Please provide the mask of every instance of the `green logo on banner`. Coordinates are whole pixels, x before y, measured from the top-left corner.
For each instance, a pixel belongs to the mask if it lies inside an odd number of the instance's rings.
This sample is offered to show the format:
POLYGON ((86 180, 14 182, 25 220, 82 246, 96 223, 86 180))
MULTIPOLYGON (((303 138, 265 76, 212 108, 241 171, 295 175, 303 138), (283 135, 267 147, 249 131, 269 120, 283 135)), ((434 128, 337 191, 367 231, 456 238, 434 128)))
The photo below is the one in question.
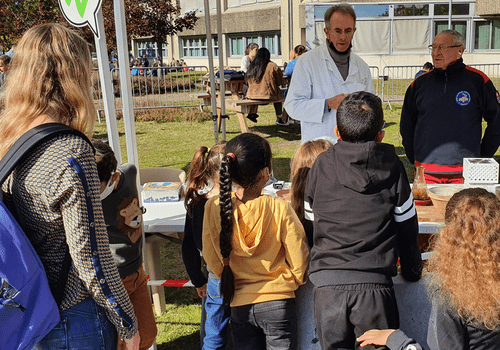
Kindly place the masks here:
MULTIPOLYGON (((88 0, 75 0, 78 12, 83 19, 84 15, 87 5, 88 0)), ((67 5, 70 6, 72 0, 65 0, 67 5)))

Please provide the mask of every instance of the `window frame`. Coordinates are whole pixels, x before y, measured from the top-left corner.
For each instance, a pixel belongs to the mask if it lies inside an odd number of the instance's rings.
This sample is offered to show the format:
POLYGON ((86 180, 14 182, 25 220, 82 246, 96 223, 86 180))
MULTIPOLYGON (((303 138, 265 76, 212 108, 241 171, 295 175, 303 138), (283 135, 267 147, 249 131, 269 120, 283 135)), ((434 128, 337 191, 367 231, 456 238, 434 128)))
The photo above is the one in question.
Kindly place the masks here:
MULTIPOLYGON (((180 37, 180 48, 181 58, 186 58, 190 59, 195 58, 201 58, 208 57, 208 44, 206 40, 206 36, 191 36, 187 37, 180 37), (199 55, 191 55, 190 52, 199 52, 199 55), (186 45, 186 41, 190 43, 190 45, 186 45), (194 42, 197 45, 193 45, 194 42)), ((212 36, 212 41, 213 57, 218 57, 219 51, 218 41, 217 36, 212 36)))
POLYGON ((273 41, 273 48, 268 48, 271 54, 271 57, 276 58, 282 56, 281 47, 281 33, 276 31, 271 32, 261 32, 257 33, 253 32, 249 33, 241 33, 227 34, 228 58, 241 58, 245 56, 244 50, 250 43, 254 42, 258 44, 259 48, 264 47, 265 38, 269 37, 274 36, 273 41), (241 54, 233 52, 233 41, 238 39, 242 39, 243 49, 243 53, 241 54))
MULTIPOLYGON (((404 20, 429 20, 429 46, 436 35, 436 28, 437 22, 445 21, 449 21, 449 15, 435 15, 435 5, 449 5, 449 1, 443 0, 438 0, 420 1, 416 0, 412 2, 394 1, 396 2, 381 2, 377 3, 369 2, 350 3, 356 10, 363 6, 388 6, 388 15, 384 14, 372 17, 365 17, 357 16, 357 23, 365 21, 390 21, 389 34, 389 52, 385 55, 399 55, 401 54, 393 51, 394 41, 394 25, 395 21, 404 20), (397 16, 394 11, 399 4, 409 8, 413 5, 424 6, 428 5, 428 15, 404 16, 397 16)), ((453 0, 452 9, 456 6, 468 5, 468 14, 452 15, 452 23, 465 22, 466 27, 465 31, 466 47, 466 52, 499 52, 500 48, 493 48, 493 21, 498 20, 495 18, 484 18, 475 14, 475 0, 453 0), (476 22, 485 20, 490 22, 490 33, 488 49, 476 49, 475 45, 476 33, 476 22)), ((313 23, 312 29, 309 34, 306 30, 306 43, 311 48, 315 48, 316 29, 317 31, 316 23, 325 21, 321 14, 324 14, 324 9, 318 9, 318 7, 327 8, 335 4, 321 3, 308 3, 306 6, 306 23, 313 23)), ((381 55, 378 53, 373 53, 363 52, 362 55, 381 55)), ((427 54, 431 51, 422 48, 421 54, 427 54)), ((379 13, 375 10, 370 11, 375 14, 379 13)))

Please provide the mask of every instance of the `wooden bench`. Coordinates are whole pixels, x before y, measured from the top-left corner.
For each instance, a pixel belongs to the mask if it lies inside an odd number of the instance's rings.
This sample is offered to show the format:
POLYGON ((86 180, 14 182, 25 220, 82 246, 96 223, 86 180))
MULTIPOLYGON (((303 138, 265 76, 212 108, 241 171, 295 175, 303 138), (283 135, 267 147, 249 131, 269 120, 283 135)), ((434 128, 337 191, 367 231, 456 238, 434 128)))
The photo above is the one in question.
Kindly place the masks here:
MULTIPOLYGON (((198 93, 191 93, 190 95, 191 99, 202 99, 203 101, 203 105, 200 106, 200 107, 203 112, 203 107, 206 106, 211 106, 211 96, 209 92, 205 91, 198 93)), ((231 96, 231 92, 230 91, 226 91, 226 96, 229 97, 231 96)))
POLYGON ((202 113, 203 111, 203 107, 206 106, 210 106, 211 104, 211 95, 207 92, 203 92, 199 93, 194 93, 190 94, 191 99, 195 99, 197 100, 201 99, 203 100, 203 104, 199 106, 202 113))
POLYGON ((255 100, 249 99, 231 100, 227 100, 228 109, 232 110, 237 112, 238 119, 241 131, 244 132, 248 132, 248 127, 246 121, 246 117, 252 110, 252 106, 266 105, 271 103, 275 103, 284 102, 284 97, 283 99, 270 101, 268 100, 255 100))
POLYGON ((283 103, 284 99, 270 101, 262 100, 243 99, 241 100, 229 100, 228 103, 233 105, 235 107, 240 107, 242 113, 247 114, 249 113, 250 109, 252 106, 265 105, 272 103, 283 103))

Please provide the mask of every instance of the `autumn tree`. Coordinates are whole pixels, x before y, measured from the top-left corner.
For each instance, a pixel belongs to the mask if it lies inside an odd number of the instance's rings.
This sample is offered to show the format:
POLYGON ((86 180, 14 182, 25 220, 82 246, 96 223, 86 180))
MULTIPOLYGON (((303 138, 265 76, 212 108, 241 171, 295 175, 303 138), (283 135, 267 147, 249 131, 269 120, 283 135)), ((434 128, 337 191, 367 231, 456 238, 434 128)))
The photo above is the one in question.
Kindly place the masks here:
MULTIPOLYGON (((147 37, 152 37, 159 49, 160 55, 162 55, 161 47, 167 36, 176 34, 186 29, 192 29, 198 19, 194 11, 182 14, 179 3, 166 0, 124 0, 124 5, 128 38, 147 37)), ((10 49, 21 37, 25 31, 37 24, 52 22, 59 22, 69 26, 61 13, 57 0, 0 0, 0 17, 2 21, 0 25, 0 46, 3 51, 10 49)), ((114 17, 113 0, 102 0, 102 10, 107 41, 108 49, 116 49, 116 37, 114 17)), ((94 45, 94 36, 88 27, 78 29, 90 44, 94 45)))
MULTIPOLYGON (((145 37, 152 37, 156 43, 161 60, 162 58, 162 45, 165 41, 167 36, 176 34, 186 29, 192 29, 198 19, 194 10, 181 15, 181 9, 178 3, 169 2, 168 0, 149 0, 145 1, 129 0, 124 0, 125 13, 128 37, 132 38, 145 37)), ((114 19, 113 4, 113 0, 104 0, 102 6, 108 48, 116 48, 116 41, 114 19)))
POLYGON ((2 51, 8 51, 22 37, 23 33, 33 26, 44 23, 55 22, 60 22, 64 20, 60 11, 57 0, 0 0, 0 16, 1 20, 0 29, 0 45, 2 51))

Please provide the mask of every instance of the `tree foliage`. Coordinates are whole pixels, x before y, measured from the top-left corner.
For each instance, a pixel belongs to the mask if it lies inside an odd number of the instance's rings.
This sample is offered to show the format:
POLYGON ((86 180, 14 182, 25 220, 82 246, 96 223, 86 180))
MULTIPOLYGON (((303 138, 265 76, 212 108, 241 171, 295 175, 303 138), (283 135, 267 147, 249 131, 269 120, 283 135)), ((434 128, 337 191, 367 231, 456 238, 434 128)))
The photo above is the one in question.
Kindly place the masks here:
MULTIPOLYGON (((129 0, 124 0, 125 13, 127 29, 127 34, 129 38, 147 37, 152 37, 157 44, 158 50, 161 54, 161 47, 167 36, 176 34, 184 30, 193 28, 198 19, 194 11, 189 12, 182 15, 180 6, 176 3, 174 3, 164 0, 149 0, 145 1, 129 0)), ((108 48, 116 48, 116 44, 113 1, 111 0, 104 0, 102 6, 108 48)))
POLYGON ((0 29, 0 42, 1 50, 6 51, 10 49, 20 39, 24 32, 33 26, 39 24, 53 22, 59 22, 64 20, 59 8, 57 0, 0 0, 0 16, 1 20, 0 29))
MULTIPOLYGON (((160 49, 167 36, 176 34, 186 29, 192 29, 198 19, 194 11, 182 14, 178 2, 170 2, 166 0, 124 0, 127 34, 129 38, 146 37, 152 37, 160 49)), ((0 25, 0 46, 4 51, 9 49, 18 41, 25 31, 37 24, 52 22, 67 23, 62 15, 57 0, 0 0, 0 14, 2 21, 0 25)), ((102 0, 102 10, 108 47, 110 49, 116 49, 116 37, 114 17, 113 0, 102 0)), ((88 26, 81 29, 84 37, 93 45, 94 37, 88 26)))

